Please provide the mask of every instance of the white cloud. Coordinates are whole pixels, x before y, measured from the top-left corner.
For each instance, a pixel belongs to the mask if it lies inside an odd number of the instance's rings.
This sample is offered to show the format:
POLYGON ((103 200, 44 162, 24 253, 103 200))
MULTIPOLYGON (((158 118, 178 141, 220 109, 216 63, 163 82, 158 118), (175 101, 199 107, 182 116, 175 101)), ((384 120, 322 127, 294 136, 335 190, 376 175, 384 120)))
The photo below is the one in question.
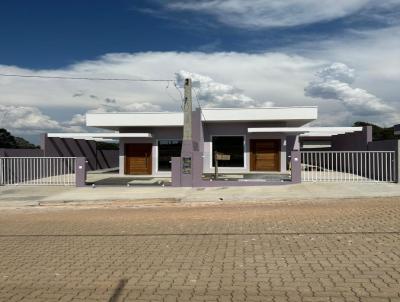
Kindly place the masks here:
POLYGON ((305 94, 311 97, 332 100, 337 100, 343 103, 346 108, 355 115, 370 118, 384 118, 387 123, 396 122, 396 117, 393 113, 395 109, 388 105, 381 99, 363 89, 350 87, 350 84, 354 83, 355 75, 354 70, 350 68, 346 65, 341 63, 334 63, 317 72, 316 77, 305 89, 305 94))
POLYGON ((303 54, 304 56, 322 59, 332 62, 341 62, 354 68, 357 72, 357 77, 354 84, 359 87, 363 87, 372 93, 380 96, 394 106, 399 102, 398 85, 400 78, 400 57, 399 53, 400 45, 400 26, 394 27, 376 30, 362 31, 352 31, 344 37, 331 39, 317 43, 305 43, 298 47, 298 49, 307 49, 303 54))
POLYGON ((0 114, 1 122, 2 126, 9 127, 16 129, 22 129, 31 128, 32 130, 49 129, 57 129, 61 128, 58 122, 45 115, 39 110, 33 107, 11 106, 0 105, 0 114))
POLYGON ((73 126, 85 126, 86 124, 86 118, 84 114, 74 114, 70 121, 65 122, 66 125, 73 126))
POLYGON ((52 119, 48 116, 44 114, 38 109, 34 107, 4 105, 0 105, 0 123, 1 127, 9 129, 15 132, 22 131, 29 131, 32 133, 39 132, 45 130, 61 130, 62 128, 59 122, 52 119))
POLYGON ((351 15, 361 11, 364 11, 376 17, 381 9, 389 9, 399 4, 400 0, 385 0, 381 1, 371 0, 341 0, 331 1, 309 0, 253 0, 249 1, 237 0, 175 0, 171 1, 160 2, 167 10, 176 11, 185 11, 200 12, 215 16, 219 22, 234 27, 256 29, 262 28, 287 27, 302 25, 333 20, 351 15))
POLYGON ((192 78, 192 85, 194 89, 194 98, 198 97, 203 107, 264 107, 273 106, 272 102, 267 102, 259 100, 257 101, 246 95, 239 89, 229 85, 214 81, 211 77, 206 76, 181 70, 180 72, 176 73, 176 79, 179 87, 183 88, 184 78, 192 78))
MULTIPOLYGON (((106 99, 104 104, 102 104, 97 108, 88 110, 87 113, 100 113, 123 112, 147 112, 162 111, 160 106, 147 103, 134 103, 123 106, 118 105, 117 101, 113 99, 106 99)), ((74 114, 70 121, 65 122, 64 124, 70 126, 77 126, 84 127, 86 124, 86 114, 74 114)))
POLYGON ((0 128, 4 128, 16 134, 38 134, 51 131, 54 132, 80 132, 84 130, 84 116, 80 114, 74 115, 71 120, 63 121, 58 121, 43 113, 39 108, 27 106, 0 105, 0 128))
MULTIPOLYGON (((347 100, 354 100, 354 105, 360 95, 371 104, 379 101, 383 108, 390 106, 395 111, 400 109, 398 86, 400 79, 400 57, 397 52, 400 47, 400 26, 387 29, 353 33, 350 37, 338 38, 311 44, 303 44, 277 52, 255 53, 251 54, 230 52, 207 53, 151 52, 131 54, 110 54, 91 61, 80 62, 74 65, 55 70, 41 70, 37 71, 10 66, 0 66, 0 73, 10 73, 19 74, 133 78, 138 77, 176 80, 175 74, 181 70, 186 70, 196 77, 201 78, 201 90, 197 89, 203 105, 232 107, 237 106, 256 106, 272 102, 277 106, 319 105, 320 124, 341 125, 350 125, 358 119, 384 124, 388 116, 383 112, 376 115, 370 121, 370 116, 360 116, 358 106, 349 106, 339 99, 312 98, 304 95, 304 90, 314 78, 315 73, 332 62, 340 62, 352 67, 354 71, 338 68, 330 69, 327 75, 320 73, 320 78, 335 75, 334 79, 339 82, 332 86, 321 87, 324 93, 334 92, 347 100)), ((181 96, 172 83, 113 82, 42 80, 0 77, 0 85, 2 89, 0 96, 0 104, 8 106, 40 108, 43 112, 59 112, 56 119, 62 127, 79 127, 83 121, 83 115, 73 117, 70 112, 83 113, 87 111, 105 112, 114 111, 171 111, 180 110, 181 96)))
MULTIPOLYGON (((34 71, 10 66, 0 66, 0 73, 16 74, 77 76, 134 78, 139 75, 143 78, 175 80, 175 74, 181 70, 188 70, 194 74, 203 75, 215 81, 213 88, 217 94, 216 87, 223 85, 226 92, 234 97, 247 98, 259 103, 274 101, 280 105, 293 103, 304 104, 303 88, 311 78, 313 73, 324 62, 319 60, 313 60, 298 56, 278 53, 247 54, 243 53, 213 53, 209 54, 196 52, 188 53, 166 52, 149 52, 134 54, 110 54, 93 61, 82 62, 63 69, 34 71), (290 81, 287 80, 290 73, 290 81)), ((59 108, 64 107, 76 108, 80 112, 109 106, 113 109, 115 102, 122 108, 127 106, 131 110, 179 110, 181 104, 180 95, 172 83, 137 82, 109 82, 8 78, 0 77, 0 83, 2 90, 0 97, 0 103, 9 105, 59 108)), ((235 100, 224 99, 224 106, 235 106, 235 100)))

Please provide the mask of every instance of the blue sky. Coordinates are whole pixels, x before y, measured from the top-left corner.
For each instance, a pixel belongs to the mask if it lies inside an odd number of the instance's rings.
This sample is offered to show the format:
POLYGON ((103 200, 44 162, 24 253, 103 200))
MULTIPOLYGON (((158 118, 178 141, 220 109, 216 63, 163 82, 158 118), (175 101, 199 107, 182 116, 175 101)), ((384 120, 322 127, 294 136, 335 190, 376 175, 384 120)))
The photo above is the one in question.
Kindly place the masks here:
MULTIPOLYGON (((170 0, 60 1, 40 0, 34 1, 6 0, 0 2, 0 73, 51 75, 165 78, 178 79, 184 74, 197 79, 197 89, 203 105, 213 107, 317 105, 320 109, 320 124, 344 125, 360 119, 389 125, 398 118, 392 114, 398 111, 397 85, 399 80, 400 0, 341 0, 331 1, 303 0, 271 1, 209 0, 197 1, 170 0)), ((84 131, 84 112, 167 110, 177 110, 178 91, 170 87, 122 83, 112 84, 12 79, 0 77, 0 84, 4 92, 0 97, 0 122, 17 134, 31 136, 43 131, 84 131)))
MULTIPOLYGON (((151 51, 204 51, 208 52, 219 51, 260 52, 267 50, 274 50, 284 47, 289 48, 295 45, 299 36, 304 41, 311 41, 341 35, 348 29, 378 28, 386 26, 384 22, 370 17, 362 17, 363 9, 350 15, 297 26, 265 28, 233 28, 214 19, 205 13, 196 13, 192 11, 165 11, 158 1, 142 0, 136 1, 122 0, 106 1, 102 0, 94 1, 83 0, 57 1, 46 0, 28 1, 15 0, 13 1, 2 1, 0 5, 0 29, 1 41, 0 56, 2 64, 38 69, 59 68, 84 60, 89 60, 108 53, 126 52, 131 53, 151 51)), ((393 12, 389 10, 381 13, 388 16, 393 12)))

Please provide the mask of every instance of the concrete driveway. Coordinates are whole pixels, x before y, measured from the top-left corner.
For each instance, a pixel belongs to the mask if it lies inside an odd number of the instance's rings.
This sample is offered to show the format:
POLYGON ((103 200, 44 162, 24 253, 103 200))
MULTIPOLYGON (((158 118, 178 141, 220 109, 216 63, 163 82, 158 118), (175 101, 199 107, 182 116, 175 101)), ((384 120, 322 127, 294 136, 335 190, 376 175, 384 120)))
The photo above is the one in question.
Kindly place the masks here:
POLYGON ((210 188, 177 188, 157 186, 128 186, 114 187, 100 186, 93 188, 89 186, 84 188, 67 187, 11 186, 0 187, 0 206, 31 206, 49 203, 107 203, 114 201, 150 202, 154 201, 161 202, 245 202, 261 201, 266 202, 275 202, 291 200, 314 200, 336 198, 388 197, 400 196, 400 184, 388 183, 301 183, 303 184, 261 187, 232 187, 210 188))

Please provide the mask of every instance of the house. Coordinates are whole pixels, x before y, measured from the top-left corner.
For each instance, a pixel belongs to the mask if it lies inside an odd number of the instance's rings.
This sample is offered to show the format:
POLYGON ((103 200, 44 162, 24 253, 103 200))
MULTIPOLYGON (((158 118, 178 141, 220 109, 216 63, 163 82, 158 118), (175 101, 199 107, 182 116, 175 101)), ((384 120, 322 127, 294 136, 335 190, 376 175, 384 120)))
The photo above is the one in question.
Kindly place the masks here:
MULTIPOLYGON (((356 127, 306 127, 307 124, 317 119, 318 113, 317 107, 271 107, 267 108, 207 108, 194 110, 192 116, 193 138, 195 149, 202 154, 202 173, 214 173, 215 153, 226 155, 222 161, 218 161, 219 173, 243 174, 250 173, 286 173, 289 167, 288 158, 292 150, 299 150, 299 135, 322 135, 326 136, 363 130, 356 127)), ((64 134, 64 137, 78 138, 83 137, 119 139, 119 175, 134 175, 160 177, 171 177, 171 158, 181 156, 184 117, 182 112, 139 112, 127 113, 120 113, 99 113, 87 114, 86 119, 87 126, 99 128, 115 132, 83 134, 64 134)))

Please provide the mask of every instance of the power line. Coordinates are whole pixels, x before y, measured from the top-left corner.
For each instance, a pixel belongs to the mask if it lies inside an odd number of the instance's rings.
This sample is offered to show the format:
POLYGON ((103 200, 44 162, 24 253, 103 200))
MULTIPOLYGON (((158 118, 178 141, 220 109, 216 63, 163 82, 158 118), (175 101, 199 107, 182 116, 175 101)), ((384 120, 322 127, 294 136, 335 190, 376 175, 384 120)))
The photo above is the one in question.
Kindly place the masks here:
POLYGON ((181 107, 183 111, 184 101, 184 97, 181 91, 177 85, 178 84, 174 81, 173 83, 176 89, 179 93, 181 97, 181 107))
POLYGON ((49 76, 33 75, 11 74, 0 74, 0 76, 5 77, 27 78, 48 79, 70 80, 81 80, 102 81, 120 81, 141 82, 174 82, 174 80, 170 79, 143 79, 121 78, 107 78, 85 77, 81 77, 59 76, 49 76))
MULTIPOLYGON (((174 97, 168 92, 169 86, 169 82, 168 82, 166 87, 165 90, 166 94, 173 100, 177 102, 180 102, 180 106, 183 111, 183 100, 181 99, 180 101, 174 97)), ((181 96, 182 98, 182 95, 180 91, 176 85, 175 81, 174 84, 174 85, 176 89, 177 89, 181 96)))
POLYGON ((195 96, 195 98, 200 109, 201 114, 203 117, 204 121, 206 121, 206 119, 203 112, 201 104, 199 100, 198 95, 195 88, 193 89, 195 96))

